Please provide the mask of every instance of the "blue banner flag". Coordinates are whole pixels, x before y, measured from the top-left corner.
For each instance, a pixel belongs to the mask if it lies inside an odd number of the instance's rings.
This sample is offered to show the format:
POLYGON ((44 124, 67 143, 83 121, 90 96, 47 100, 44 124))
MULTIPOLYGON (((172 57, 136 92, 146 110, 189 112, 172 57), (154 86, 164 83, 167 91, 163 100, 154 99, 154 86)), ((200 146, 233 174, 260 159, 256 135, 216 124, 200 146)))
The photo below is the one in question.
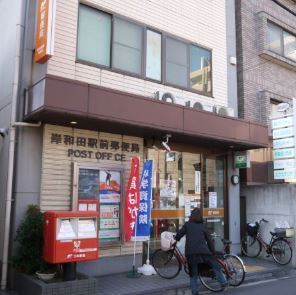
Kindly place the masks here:
POLYGON ((137 241, 144 241, 150 239, 150 234, 151 212, 151 199, 152 177, 152 172, 153 160, 147 160, 144 164, 141 178, 140 183, 140 200, 137 217, 136 236, 137 241))

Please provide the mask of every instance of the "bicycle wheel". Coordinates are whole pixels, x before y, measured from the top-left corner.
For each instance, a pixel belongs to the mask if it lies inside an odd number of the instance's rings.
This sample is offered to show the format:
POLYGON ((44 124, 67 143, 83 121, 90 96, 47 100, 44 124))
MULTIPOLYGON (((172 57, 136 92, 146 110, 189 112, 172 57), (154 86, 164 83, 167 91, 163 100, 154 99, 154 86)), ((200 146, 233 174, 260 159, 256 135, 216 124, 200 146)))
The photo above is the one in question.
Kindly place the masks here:
POLYGON ((235 255, 229 254, 228 254, 223 257, 223 261, 225 264, 226 265, 229 277, 228 280, 230 285, 233 286, 238 286, 242 284, 245 278, 245 269, 243 264, 240 258, 235 255))
POLYGON ((288 241, 282 238, 278 238, 274 240, 271 245, 271 253, 274 260, 278 263, 282 265, 286 265, 287 264, 291 261, 292 257, 292 249, 288 241))
POLYGON ((156 271, 162 278, 171 279, 175 278, 179 273, 181 269, 181 263, 177 256, 175 255, 174 250, 162 251, 164 250, 159 249, 153 254, 152 259, 152 264, 156 271))
MULTIPOLYGON (((213 292, 220 292, 224 290, 225 289, 217 279, 213 270, 207 265, 203 265, 202 268, 204 269, 200 270, 201 265, 199 265, 199 278, 203 286, 207 289, 213 292)), ((222 268, 222 270, 224 273, 225 274, 224 270, 222 268)))
POLYGON ((262 249, 262 246, 258 239, 249 235, 247 235, 242 239, 241 246, 242 253, 246 256, 252 258, 257 257, 260 253, 262 249))

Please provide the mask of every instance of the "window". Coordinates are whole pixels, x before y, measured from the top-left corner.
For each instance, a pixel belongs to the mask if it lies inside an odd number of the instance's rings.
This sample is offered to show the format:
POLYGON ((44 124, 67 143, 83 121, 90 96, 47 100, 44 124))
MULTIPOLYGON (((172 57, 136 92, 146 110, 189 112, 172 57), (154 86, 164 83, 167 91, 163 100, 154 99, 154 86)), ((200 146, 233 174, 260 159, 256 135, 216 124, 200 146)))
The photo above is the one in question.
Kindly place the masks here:
POLYGON ((166 42, 166 82, 183 87, 187 87, 188 80, 187 75, 188 60, 187 53, 187 44, 167 37, 166 42))
POLYGON ((296 61, 296 37, 289 33, 284 31, 283 33, 284 43, 284 55, 288 58, 293 60, 296 61))
MULTIPOLYGON (((77 49, 77 59, 82 62, 90 63, 109 68, 119 72, 142 78, 146 78, 166 84, 201 93, 205 95, 211 95, 212 91, 212 70, 211 51, 197 46, 185 41, 181 41, 132 22, 103 12, 80 3, 79 10, 79 15, 77 49)), ((287 54, 291 54, 294 44, 287 36, 286 43, 290 46, 287 54)))
POLYGON ((161 43, 162 41, 161 34, 154 32, 150 30, 147 30, 146 39, 146 77, 152 79, 160 81, 161 79, 161 43))
POLYGON ((271 51, 281 55, 292 60, 296 61, 296 36, 269 22, 268 25, 268 47, 271 51))
POLYGON ((268 23, 268 31, 269 49, 272 51, 279 54, 282 54, 282 32, 281 28, 278 27, 270 23, 268 23))
POLYGON ((79 11, 78 39, 77 55, 78 59, 84 60, 106 66, 110 66, 110 48, 111 26, 111 17, 107 14, 81 4, 79 11))
POLYGON ((210 93, 211 91, 211 55, 209 51, 198 47, 196 46, 191 45, 190 48, 190 84, 191 88, 197 90, 201 92, 210 93))
POLYGON ((142 53, 142 49, 143 29, 139 26, 123 20, 115 18, 114 23, 113 51, 113 67, 121 70, 130 72, 135 73, 140 75, 142 70, 142 64, 141 60, 142 53))

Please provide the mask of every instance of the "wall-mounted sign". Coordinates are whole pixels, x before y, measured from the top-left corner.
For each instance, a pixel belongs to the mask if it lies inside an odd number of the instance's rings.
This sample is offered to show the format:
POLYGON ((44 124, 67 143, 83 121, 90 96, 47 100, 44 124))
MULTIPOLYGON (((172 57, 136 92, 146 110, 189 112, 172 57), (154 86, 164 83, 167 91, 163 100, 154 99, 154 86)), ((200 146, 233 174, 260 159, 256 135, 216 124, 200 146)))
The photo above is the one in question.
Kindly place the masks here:
POLYGON ((277 112, 285 112, 290 108, 290 104, 286 102, 282 102, 284 103, 279 103, 277 106, 277 112))
POLYGON ((283 179, 294 179, 296 178, 295 169, 285 169, 281 170, 274 170, 274 179, 278 180, 283 179))
POLYGON ((235 168, 249 168, 250 166, 250 157, 248 152, 243 152, 245 153, 237 153, 235 156, 235 168))
POLYGON ((272 120, 272 127, 273 129, 286 127, 293 126, 293 117, 292 116, 288 117, 280 118, 272 120))
POLYGON ((53 54, 54 48, 54 38, 55 22, 56 4, 56 0, 39 0, 38 2, 37 19, 37 23, 35 41, 35 51, 34 58, 35 62, 39 63, 43 63, 47 61, 53 54))
POLYGON ((114 161, 126 161, 126 153, 133 153, 138 154, 140 151, 140 147, 138 143, 120 142, 113 140, 102 139, 92 138, 80 136, 74 136, 65 134, 55 133, 51 133, 50 143, 56 145, 60 145, 69 146, 69 149, 67 151, 67 157, 89 159, 105 160, 114 161))
POLYGON ((295 149, 293 148, 289 148, 285 149, 278 149, 273 151, 273 153, 274 159, 291 158, 293 158, 295 155, 295 149))
POLYGON ((295 167, 296 166, 295 159, 284 159, 282 160, 274 160, 274 169, 290 169, 295 167))
POLYGON ((273 143, 273 148, 276 149, 292 147, 294 147, 294 138, 292 137, 288 138, 286 138, 274 140, 273 143))
POLYGON ((273 139, 277 139, 282 138, 290 137, 294 135, 294 132, 293 127, 288 127, 290 128, 285 128, 273 130, 273 139))
POLYGON ((296 126, 295 122, 296 118, 296 100, 293 99, 293 114, 286 114, 286 112, 291 106, 287 103, 283 103, 278 105, 277 111, 285 114, 281 117, 271 118, 271 124, 273 131, 273 147, 274 169, 274 179, 278 180, 280 179, 284 180, 288 180, 295 179, 295 148, 296 126))

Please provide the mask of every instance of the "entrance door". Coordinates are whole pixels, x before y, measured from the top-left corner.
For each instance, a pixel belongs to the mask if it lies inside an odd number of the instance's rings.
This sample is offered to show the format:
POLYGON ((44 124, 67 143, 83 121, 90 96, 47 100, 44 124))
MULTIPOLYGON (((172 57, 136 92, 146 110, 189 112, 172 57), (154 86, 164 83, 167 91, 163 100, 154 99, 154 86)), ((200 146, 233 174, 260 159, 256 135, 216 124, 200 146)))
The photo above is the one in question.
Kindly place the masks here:
POLYGON ((203 164, 203 175, 202 179, 203 183, 203 217, 206 219, 208 228, 211 233, 214 233, 224 238, 225 234, 225 211, 226 189, 226 184, 225 169, 226 163, 225 158, 217 157, 206 157, 203 164))

